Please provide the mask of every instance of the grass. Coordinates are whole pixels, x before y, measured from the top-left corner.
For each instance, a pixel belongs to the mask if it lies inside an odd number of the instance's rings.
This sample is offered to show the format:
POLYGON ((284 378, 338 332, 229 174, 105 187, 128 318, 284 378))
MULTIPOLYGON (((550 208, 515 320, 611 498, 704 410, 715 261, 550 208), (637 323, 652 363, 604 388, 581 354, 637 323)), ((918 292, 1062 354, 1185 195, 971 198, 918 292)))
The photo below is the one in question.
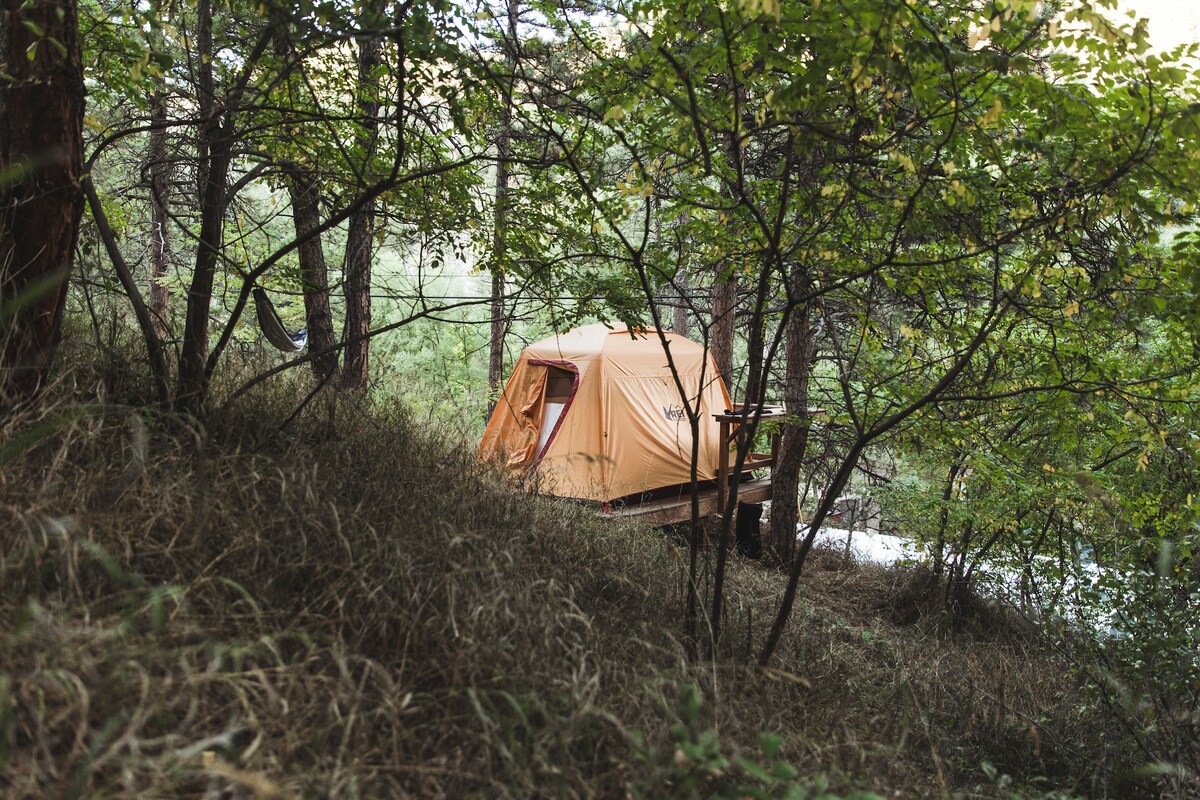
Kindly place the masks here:
POLYGON ((1022 623, 995 609, 950 635, 929 615, 903 626, 889 609, 911 595, 912 574, 846 563, 830 552, 815 556, 777 662, 766 672, 748 666, 783 589, 780 574, 750 562, 737 562, 730 575, 728 636, 716 662, 690 664, 680 639, 686 554, 661 533, 598 523, 583 506, 516 493, 478 463, 457 430, 398 408, 321 397, 295 415, 304 387, 279 382, 201 424, 140 406, 136 371, 86 366, 65 370, 39 407, 4 419, 0 436, 0 693, 0 795, 7 797, 588 797, 815 796, 822 784, 840 795, 864 789, 896 797, 1039 797, 1054 786, 1089 794, 1094 768, 1067 672, 1022 623))

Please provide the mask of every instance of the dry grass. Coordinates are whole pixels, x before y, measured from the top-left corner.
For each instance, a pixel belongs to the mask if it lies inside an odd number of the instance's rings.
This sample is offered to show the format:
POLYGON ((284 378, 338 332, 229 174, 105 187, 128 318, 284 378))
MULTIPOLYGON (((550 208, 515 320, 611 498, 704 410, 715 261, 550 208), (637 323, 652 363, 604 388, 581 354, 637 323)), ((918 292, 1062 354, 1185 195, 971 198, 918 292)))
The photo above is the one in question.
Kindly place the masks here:
POLYGON ((0 487, 0 794, 6 797, 533 797, 708 796, 726 780, 676 749, 683 738, 715 730, 724 754, 757 757, 760 731, 784 736, 783 755, 806 774, 825 773, 840 791, 863 786, 890 796, 1000 796, 978 768, 987 759, 1022 783, 1047 773, 1059 785, 1083 780, 1087 767, 1070 748, 1077 724, 1063 673, 1012 623, 947 637, 933 623, 898 626, 881 604, 904 593, 905 575, 815 558, 775 669, 763 673, 742 665, 763 635, 783 584, 778 574, 746 563, 732 569, 726 642, 716 664, 689 665, 679 640, 684 552, 655 532, 598 525, 581 506, 513 493, 475 463, 454 432, 390 409, 333 408, 322 398, 279 430, 304 392, 295 387, 264 391, 201 428, 185 419, 132 406, 137 384, 123 372, 117 405, 103 375, 76 370, 54 387, 41 407, 4 420, 0 487), (690 721, 677 699, 685 685, 697 685, 705 702, 690 721), (704 772, 690 789, 684 776, 704 772))

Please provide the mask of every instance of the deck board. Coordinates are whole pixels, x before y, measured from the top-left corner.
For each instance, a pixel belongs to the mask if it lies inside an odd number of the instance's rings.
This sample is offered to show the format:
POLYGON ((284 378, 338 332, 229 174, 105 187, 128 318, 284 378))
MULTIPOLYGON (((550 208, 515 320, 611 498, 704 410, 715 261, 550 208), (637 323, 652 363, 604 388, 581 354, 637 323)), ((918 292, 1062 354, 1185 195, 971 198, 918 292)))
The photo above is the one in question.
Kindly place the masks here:
MULTIPOLYGON (((673 524, 690 520, 691 514, 691 504, 690 491, 676 497, 660 498, 618 508, 604 514, 604 516, 616 519, 634 520, 656 526, 673 524)), ((771 499, 772 493, 772 484, 770 478, 759 478, 742 482, 739 487, 738 498, 739 502, 758 503, 771 499)), ((700 517, 704 517, 718 514, 717 501, 717 487, 701 488, 699 496, 700 517)))

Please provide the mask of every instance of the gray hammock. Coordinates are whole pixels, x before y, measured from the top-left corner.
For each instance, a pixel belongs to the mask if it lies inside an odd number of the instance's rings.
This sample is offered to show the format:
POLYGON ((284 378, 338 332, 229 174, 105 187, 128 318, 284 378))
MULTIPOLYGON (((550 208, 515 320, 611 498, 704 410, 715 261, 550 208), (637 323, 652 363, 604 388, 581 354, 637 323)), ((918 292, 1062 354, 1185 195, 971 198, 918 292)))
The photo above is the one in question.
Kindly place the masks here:
POLYGON ((268 297, 265 291, 260 287, 255 287, 253 293, 258 323, 266 339, 279 350, 290 353, 301 352, 306 346, 308 337, 307 328, 303 328, 294 334, 288 331, 268 297))

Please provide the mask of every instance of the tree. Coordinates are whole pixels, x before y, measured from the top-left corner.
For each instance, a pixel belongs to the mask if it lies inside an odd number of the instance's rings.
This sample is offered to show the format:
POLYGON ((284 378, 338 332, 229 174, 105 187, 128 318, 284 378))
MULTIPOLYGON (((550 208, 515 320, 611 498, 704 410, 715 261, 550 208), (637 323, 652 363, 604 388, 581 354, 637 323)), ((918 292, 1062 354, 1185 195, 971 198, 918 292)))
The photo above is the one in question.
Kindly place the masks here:
POLYGON ((192 278, 188 291, 176 402, 180 408, 197 415, 202 412, 210 378, 209 327, 214 281, 223 251, 223 236, 226 213, 231 199, 228 185, 229 173, 236 143, 236 124, 239 113, 244 113, 241 101, 250 79, 270 41, 270 31, 261 31, 240 72, 225 92, 218 94, 216 50, 214 46, 214 25, 211 0, 198 0, 196 28, 196 110, 199 214, 200 220, 192 278))
MULTIPOLYGON (((360 390, 366 389, 369 379, 369 340, 365 338, 349 341, 366 335, 370 329, 372 313, 370 290, 375 220, 374 201, 369 201, 349 217, 344 266, 346 317, 343 337, 348 340, 344 355, 343 385, 360 390)), ((358 43, 358 70, 357 103, 361 120, 355 131, 356 143, 363 164, 370 164, 377 145, 379 100, 380 40, 374 36, 363 36, 358 43)), ((401 43, 398 57, 403 71, 404 48, 401 43)))
MULTIPOLYGON (((508 323, 505 307, 505 261, 507 248, 509 191, 513 129, 513 88, 516 82, 517 50, 519 46, 518 29, 520 7, 519 0, 506 0, 505 31, 501 41, 504 52, 504 69, 511 77, 502 87, 500 118, 496 139, 495 187, 493 209, 493 226, 490 335, 489 339, 488 384, 489 398, 495 398, 499 393, 503 376, 505 335, 508 323)), ((489 399, 489 416, 495 400, 489 399)))
MULTIPOLYGON (((736 277, 746 296, 740 314, 748 355, 744 395, 754 404, 767 398, 771 368, 792 330, 797 372, 809 363, 811 385, 851 437, 791 566, 787 589, 760 660, 767 663, 787 622, 804 562, 818 529, 868 448, 903 431, 964 381, 992 341, 1041 302, 1058 302, 1058 315, 1034 318, 1048 337, 1074 303, 1086 306, 1129 267, 1120 252, 1161 218, 1145 194, 1163 165, 1187 163, 1170 121, 1186 109, 1157 62, 1140 62, 1144 33, 1115 27, 1087 3, 1070 7, 1061 18, 1027 1, 986 9, 964 2, 927 7, 880 0, 848 9, 835 4, 748 3, 735 6, 638 4, 623 12, 624 42, 605 40, 574 17, 560 23, 594 59, 586 80, 558 85, 554 103, 528 110, 525 121, 554 139, 570 173, 616 246, 615 255, 643 289, 643 313, 659 322, 653 299, 658 278, 678 272, 652 247, 656 209, 679 221, 709 268, 736 277), (804 336, 820 320, 822 360, 812 361, 804 336), (603 180, 614 161, 627 170, 615 189, 603 180), (1093 264, 1072 264, 1083 249, 1094 250, 1093 264)), ((708 625, 714 646, 720 639, 723 576, 732 505, 728 506, 718 536, 708 625)), ((797 471, 781 476, 780 494, 796 491, 797 471)), ((735 477, 755 431, 753 421, 736 457, 735 477)), ((783 458, 806 440, 794 434, 783 458)))
MULTIPOLYGON (((320 214, 321 180, 312 151, 304 147, 313 135, 302 137, 297 135, 312 112, 320 107, 319 98, 307 97, 305 89, 308 82, 303 63, 298 60, 291 33, 281 20, 274 31, 274 52, 280 60, 281 84, 283 95, 280 99, 280 127, 286 132, 271 150, 280 163, 291 204, 294 229, 298 245, 299 275, 303 293, 309 349, 319 354, 312 361, 314 377, 321 384, 328 382, 338 373, 336 342, 329 295, 328 276, 323 244, 320 214)), ((354 216, 350 225, 353 232, 354 216)))
POLYGON ((170 291, 165 283, 172 257, 170 207, 171 184, 168 151, 168 119, 166 105, 168 96, 160 77, 150 96, 150 130, 146 162, 146 169, 150 186, 151 224, 151 271, 149 291, 149 311, 153 319, 155 332, 160 340, 165 340, 170 332, 168 309, 170 291))
POLYGON ((34 395, 44 381, 59 334, 70 266, 82 211, 82 167, 83 75, 77 28, 77 5, 70 0, 63 2, 5 0, 0 18, 0 340, 0 402, 7 403, 34 395))
MULTIPOLYGON (((460 223, 465 213, 434 222, 441 195, 455 195, 457 184, 475 180, 468 167, 481 155, 451 136, 464 131, 464 99, 455 82, 460 65, 453 36, 455 10, 444 4, 370 3, 358 21, 349 23, 327 3, 309 15, 267 14, 234 3, 215 18, 211 3, 201 2, 192 13, 179 13, 165 30, 191 43, 178 49, 178 63, 156 48, 177 48, 173 40, 149 46, 120 42, 121 57, 141 47, 143 58, 134 57, 127 75, 113 69, 113 83, 122 87, 131 76, 166 69, 165 80, 185 100, 170 107, 176 114, 148 128, 177 130, 194 146, 195 158, 181 165, 182 176, 194 176, 194 190, 179 192, 171 214, 190 241, 176 250, 192 249, 194 260, 186 296, 176 406, 193 414, 204 413, 210 380, 233 338, 255 285, 271 272, 270 281, 296 280, 305 289, 314 350, 294 363, 314 362, 319 375, 328 375, 338 349, 347 347, 360 378, 365 376, 367 343, 375 333, 367 316, 351 314, 351 330, 341 343, 333 340, 324 301, 321 237, 384 200, 420 219, 419 235, 460 223), (356 99, 363 84, 347 69, 341 44, 353 38, 376 40, 384 32, 393 44, 389 57, 403 69, 372 68, 363 97, 388 98, 386 120, 362 111, 356 99), (291 235, 280 236, 275 211, 262 209, 250 189, 268 185, 276 180, 294 195, 291 235), (413 92, 408 71, 434 91, 413 92), (363 126, 377 125, 381 135, 362 135, 363 126), (225 225, 238 227, 232 248, 225 225), (209 332, 214 321, 221 326, 214 342, 209 332), (218 50, 237 54, 229 59, 214 57, 218 50), (290 266, 299 254, 299 272, 290 266)), ((157 339, 116 235, 102 238, 153 350, 157 339)), ((145 121, 134 112, 98 141, 88 161, 99 168, 123 141, 147 132, 145 121)), ((370 309, 370 269, 351 269, 350 284, 356 310, 370 309)), ((128 31, 157 30, 155 9, 138 9, 128 31)), ((378 227, 364 241, 360 224, 354 252, 368 254, 378 227)), ((100 229, 106 200, 97 192, 92 208, 100 229)))

